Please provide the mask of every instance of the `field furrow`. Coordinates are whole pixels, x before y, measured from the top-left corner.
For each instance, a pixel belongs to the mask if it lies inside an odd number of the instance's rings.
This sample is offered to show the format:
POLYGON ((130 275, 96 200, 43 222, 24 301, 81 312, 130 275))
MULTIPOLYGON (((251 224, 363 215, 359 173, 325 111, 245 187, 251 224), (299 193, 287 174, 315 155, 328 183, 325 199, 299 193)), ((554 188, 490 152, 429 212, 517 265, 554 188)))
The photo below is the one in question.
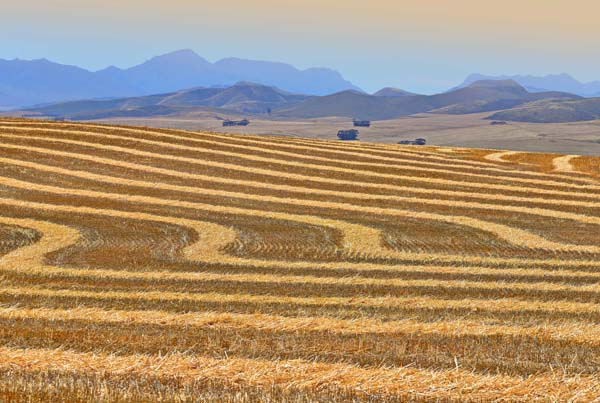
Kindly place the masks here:
POLYGON ((2 118, 0 122, 0 401, 70 402, 200 401, 226 403, 388 402, 392 403, 593 402, 600 394, 600 205, 599 158, 522 152, 391 145, 115 126, 2 118))
MULTIPOLYGON (((219 157, 223 160, 237 159, 241 165, 253 165, 257 169, 264 164, 270 164, 280 166, 280 171, 303 170, 307 172, 327 172, 344 175, 365 181, 365 178, 376 178, 381 182, 406 178, 418 178, 426 182, 437 183, 451 182, 460 183, 457 177, 464 176, 482 179, 477 174, 458 173, 448 170, 405 166, 395 174, 389 173, 389 168, 382 172, 360 170, 338 166, 311 163, 273 157, 266 157, 245 153, 196 147, 185 146, 143 139, 133 139, 121 136, 82 131, 76 132, 85 137, 84 142, 80 139, 60 138, 52 135, 52 129, 40 129, 41 133, 27 134, 26 132, 20 133, 12 129, 9 133, 1 133, 0 138, 21 138, 63 144, 70 144, 80 146, 94 146, 88 141, 92 138, 127 141, 131 143, 128 148, 121 145, 102 144, 103 149, 141 156, 154 157, 163 153, 162 158, 171 159, 176 161, 197 164, 199 158, 212 158, 219 157), (429 172, 428 178, 424 180, 422 172, 429 172), (148 151, 143 151, 136 143, 142 144, 148 151), (411 176, 401 175, 411 171, 416 172, 411 176)), ((561 189, 571 189, 580 193, 594 195, 599 190, 600 186, 592 184, 581 185, 549 180, 514 178, 510 177, 510 182, 522 183, 522 187, 531 188, 532 194, 541 192, 561 194, 561 189)), ((502 177, 487 176, 486 181, 476 180, 468 181, 462 180, 463 184, 483 188, 519 191, 518 186, 502 185, 502 177)))
MULTIPOLYGON (((473 257, 457 255, 425 254, 388 250, 382 245, 380 231, 374 228, 342 221, 304 215, 293 215, 285 213, 265 212, 261 210, 250 210, 216 205, 173 201, 155 201, 161 207, 157 210, 149 209, 158 213, 138 213, 129 204, 125 209, 121 202, 130 202, 131 198, 127 196, 97 192, 96 195, 108 200, 114 200, 118 204, 110 204, 102 209, 80 206, 73 206, 74 198, 78 193, 84 196, 84 205, 89 204, 89 196, 93 194, 86 191, 75 191, 61 201, 59 192, 54 188, 41 186, 38 188, 47 190, 56 196, 56 204, 49 204, 45 202, 25 201, 21 195, 21 200, 9 199, 0 199, 1 205, 49 211, 89 215, 103 217, 117 216, 122 218, 163 223, 171 223, 192 229, 198 233, 214 233, 219 234, 232 233, 230 228, 213 224, 209 215, 205 221, 198 221, 195 214, 187 215, 191 218, 174 217, 168 208, 165 212, 163 207, 185 205, 191 208, 196 208, 205 213, 218 214, 236 214, 237 216, 260 217, 264 219, 273 219, 310 225, 314 227, 329 228, 342 235, 339 250, 346 259, 359 260, 373 258, 435 264, 455 262, 463 264, 488 265, 531 266, 568 267, 597 267, 598 263, 592 260, 508 259, 473 257)), ((29 188, 29 184, 19 181, 10 180, 13 185, 22 188, 29 188)), ((145 196, 138 200, 151 201, 145 196)), ((216 260, 222 262, 220 255, 216 260)), ((213 253, 211 248, 206 254, 213 253)), ((36 200, 47 200, 44 197, 36 200)), ((246 260, 240 260, 244 265, 246 260)))
MULTIPOLYGON (((468 166, 498 168, 496 164, 476 160, 464 159, 462 154, 442 152, 450 149, 444 148, 435 150, 430 147, 417 149, 410 147, 388 144, 384 145, 372 143, 341 143, 337 141, 319 140, 314 140, 306 138, 248 135, 232 137, 228 134, 209 132, 196 132, 183 130, 147 128, 135 128, 123 126, 112 126, 86 123, 84 124, 72 122, 67 123, 47 122, 40 121, 34 122, 8 121, 0 120, 1 125, 16 127, 49 128, 59 128, 65 131, 82 129, 108 133, 125 133, 131 135, 137 134, 141 136, 152 135, 158 137, 163 134, 169 135, 171 139, 192 140, 204 137, 216 138, 226 143, 243 144, 249 144, 266 147, 280 148, 287 150, 299 150, 315 152, 321 151, 327 155, 331 152, 340 151, 359 151, 354 155, 360 158, 376 160, 380 157, 385 157, 380 161, 385 161, 389 158, 425 163, 429 161, 447 163, 460 163, 468 166)), ((506 167, 507 171, 512 171, 514 167, 506 167)))
MULTIPOLYGON (((402 217, 438 221, 469 227, 488 232, 501 239, 514 245, 529 248, 536 248, 557 251, 566 251, 590 253, 600 253, 600 247, 589 245, 577 245, 560 243, 548 240, 526 231, 496 223, 483 221, 463 216, 454 216, 395 209, 385 209, 372 207, 356 206, 350 204, 342 203, 307 201, 287 198, 283 199, 277 198, 203 189, 203 193, 224 197, 233 197, 251 199, 262 202, 269 202, 346 211, 351 212, 379 215, 397 219, 402 217)), ((386 254, 401 253, 392 251, 385 251, 382 245, 380 231, 376 229, 346 222, 339 222, 329 219, 305 215, 294 215, 285 213, 267 212, 260 210, 246 210, 232 207, 230 212, 243 215, 260 215, 265 217, 330 227, 343 233, 346 247, 356 253, 386 254)), ((159 205, 220 212, 228 209, 224 207, 201 203, 162 199, 148 196, 128 195, 57 187, 39 184, 35 184, 36 191, 61 195, 67 192, 71 195, 159 205)), ((0 176, 0 185, 22 189, 30 189, 34 184, 27 182, 0 176)), ((600 221, 594 217, 581 216, 583 222, 597 225, 600 221)))
MULTIPOLYGON (((525 197, 473 192, 465 192, 433 188, 423 188, 403 186, 388 186, 382 185, 376 189, 388 189, 394 193, 415 194, 411 197, 365 192, 365 188, 375 192, 375 188, 359 182, 336 180, 328 180, 324 178, 303 177, 299 175, 279 174, 292 180, 298 179, 300 183, 295 186, 244 179, 235 179, 214 175, 208 175, 158 167, 154 165, 141 164, 87 154, 61 151, 39 147, 5 144, 0 144, 0 149, 16 157, 25 158, 34 158, 39 161, 50 158, 61 157, 70 158, 69 169, 11 158, 2 158, 5 163, 49 171, 48 166, 54 167, 56 173, 75 176, 79 174, 78 163, 84 164, 82 168, 88 166, 88 170, 94 168, 90 163, 101 165, 109 165, 113 174, 120 173, 120 169, 128 170, 122 176, 128 176, 130 171, 141 171, 144 175, 155 174, 163 182, 175 178, 247 187, 263 191, 267 190, 304 195, 336 196, 342 198, 352 198, 361 200, 394 201, 417 200, 421 203, 426 203, 432 199, 420 197, 421 195, 436 196, 439 202, 446 200, 469 199, 484 200, 494 207, 504 201, 512 205, 527 204, 549 205, 552 209, 563 209, 575 207, 579 210, 590 209, 593 215, 600 206, 600 202, 573 200, 562 200, 534 197, 525 197), (330 184, 348 188, 355 187, 360 190, 351 192, 324 188, 322 184, 330 184)), ((223 166, 222 168, 252 171, 241 166, 223 166)), ((193 181, 183 186, 170 188, 174 190, 193 187, 193 181)), ((86 171, 91 178, 101 176, 86 171)), ((133 184, 137 181, 129 179, 133 184)))
MULTIPOLYGON (((111 139, 123 140, 127 139, 143 141, 145 144, 160 144, 167 146, 175 145, 180 149, 191 149, 206 148, 226 151, 230 149, 235 150, 250 151, 257 154, 275 155, 299 161, 316 161, 339 165, 357 166, 364 170, 368 168, 384 168, 389 171, 395 168, 404 170, 416 167, 425 170, 430 167, 441 167, 440 172, 462 168, 466 169, 465 174, 478 176, 481 172, 490 172, 492 176, 509 177, 529 176, 534 179, 538 177, 550 180, 556 179, 561 175, 550 175, 538 172, 522 171, 477 165, 462 164, 458 161, 443 157, 436 157, 440 162, 429 162, 422 158, 413 158, 410 153, 398 153, 394 157, 376 156, 369 156, 362 152, 355 152, 342 148, 328 148, 324 150, 319 148, 299 145, 291 145, 289 141, 275 148, 273 140, 240 138, 233 139, 229 136, 212 133, 194 133, 194 137, 183 137, 180 132, 120 128, 116 130, 104 130, 99 126, 93 131, 69 130, 62 130, 63 135, 69 132, 82 135, 106 135, 111 139), (309 150, 310 156, 297 153, 309 150), (146 140, 150 135, 155 141, 150 143, 146 140)), ((591 183, 585 178, 575 178, 571 176, 563 176, 567 180, 586 184, 591 183)), ((34 129, 40 131, 48 131, 43 125, 34 129)), ((8 126, 0 126, 0 131, 14 127, 8 126)), ((461 175, 463 171, 459 170, 455 173, 461 175)))
POLYGON ((218 380, 234 380, 241 384, 266 387, 274 385, 283 386, 293 384, 296 388, 310 390, 324 384, 351 389, 365 393, 384 395, 392 394, 407 397, 415 395, 437 399, 459 399, 466 402, 502 400, 509 396, 515 401, 540 401, 549 402, 555 399, 585 402, 595 398, 599 392, 597 383, 593 376, 569 376, 560 372, 541 374, 528 377, 513 377, 505 375, 479 375, 460 369, 432 371, 409 368, 387 369, 365 369, 339 364, 323 364, 297 360, 275 362, 263 360, 239 359, 215 359, 203 357, 191 357, 180 354, 173 354, 162 357, 143 355, 120 356, 45 349, 21 349, 1 348, 0 355, 4 358, 0 365, 2 369, 17 368, 32 371, 57 371, 72 372, 74 367, 87 367, 87 373, 96 375, 107 372, 111 374, 135 374, 158 378, 181 377, 190 381, 202 378, 218 380), (441 389, 435 386, 440 383, 453 387, 441 389))

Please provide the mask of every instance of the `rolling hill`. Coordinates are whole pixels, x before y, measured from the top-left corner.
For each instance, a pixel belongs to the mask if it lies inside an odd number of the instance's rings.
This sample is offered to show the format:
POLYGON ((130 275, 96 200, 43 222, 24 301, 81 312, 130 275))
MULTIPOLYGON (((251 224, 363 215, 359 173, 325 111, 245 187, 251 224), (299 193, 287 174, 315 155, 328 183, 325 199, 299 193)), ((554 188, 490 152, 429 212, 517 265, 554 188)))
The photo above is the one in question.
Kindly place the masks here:
POLYGON ((431 112, 454 114, 461 114, 485 112, 510 108, 530 102, 545 99, 564 99, 569 100, 581 98, 572 94, 557 92, 543 92, 531 93, 513 80, 484 80, 477 81, 466 87, 449 92, 437 95, 431 96, 432 103, 439 106, 431 112))
POLYGON ((60 402, 216 402, 242 403, 355 402, 463 402, 467 403, 590 402, 598 398, 600 291, 600 158, 594 157, 331 141, 8 119, 0 122, 0 402, 60 402))
POLYGON ((127 98, 99 101, 77 101, 55 104, 42 107, 29 109, 30 112, 39 113, 46 116, 57 116, 75 120, 91 120, 109 117, 142 116, 154 116, 178 114, 201 110, 212 110, 225 113, 258 113, 263 114, 274 108, 297 104, 311 97, 288 93, 273 87, 244 82, 240 82, 231 87, 225 88, 199 88, 178 92, 142 97, 127 98))
POLYGON ((374 96, 391 97, 396 97, 413 96, 418 95, 398 88, 388 87, 387 87, 378 91, 373 94, 374 96))
POLYGON ((557 123, 572 122, 596 120, 600 119, 600 98, 586 98, 588 99, 570 100, 544 100, 525 104, 518 107, 503 111, 498 112, 489 117, 489 119, 525 122, 538 123, 557 123))
POLYGON ((581 97, 570 94, 556 92, 530 93, 515 82, 510 80, 500 81, 477 81, 467 87, 449 92, 430 96, 419 95, 394 97, 376 96, 350 91, 343 92, 323 97, 314 97, 296 105, 276 112, 277 116, 290 117, 313 118, 331 116, 341 116, 375 120, 391 119, 412 114, 426 112, 460 114, 484 112, 504 109, 536 100, 549 98, 556 99, 573 99, 581 97))
POLYGON ((463 83, 455 89, 465 87, 477 81, 486 80, 512 80, 520 84, 530 92, 536 92, 555 91, 571 93, 581 96, 588 97, 600 96, 600 81, 595 81, 583 83, 575 79, 569 75, 564 73, 560 74, 541 76, 524 75, 502 76, 488 76, 480 74, 473 74, 467 77, 463 83))
POLYGON ((224 113, 253 114, 266 115, 280 119, 297 119, 330 117, 334 116, 374 120, 392 119, 424 112, 459 114, 485 112, 509 108, 526 103, 542 99, 579 99, 574 95, 554 92, 530 93, 513 81, 482 81, 476 82, 467 87, 450 92, 431 96, 417 95, 390 96, 372 95, 352 90, 340 92, 326 96, 311 96, 288 93, 277 88, 245 82, 226 88, 200 88, 158 95, 101 101, 78 101, 28 109, 29 111, 48 116, 59 116, 74 120, 88 120, 113 117, 174 115, 207 110, 224 113))
POLYGON ((389 97, 375 96, 353 91, 345 91, 327 96, 310 98, 292 107, 278 109, 274 114, 279 117, 290 118, 314 118, 336 116, 373 120, 380 120, 389 119, 421 112, 429 109, 426 98, 421 96, 417 97, 408 96, 404 97, 389 97))

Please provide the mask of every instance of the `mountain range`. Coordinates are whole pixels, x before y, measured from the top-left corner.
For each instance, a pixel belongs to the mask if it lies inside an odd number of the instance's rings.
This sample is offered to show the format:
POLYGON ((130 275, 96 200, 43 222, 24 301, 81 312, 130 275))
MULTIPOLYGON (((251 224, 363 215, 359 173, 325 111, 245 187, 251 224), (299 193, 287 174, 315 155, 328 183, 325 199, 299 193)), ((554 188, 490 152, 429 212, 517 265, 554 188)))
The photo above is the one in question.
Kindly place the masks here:
POLYGON ((412 95, 399 90, 392 91, 392 96, 385 90, 383 95, 371 95, 354 90, 347 90, 324 96, 294 94, 271 86, 247 82, 241 82, 226 88, 198 88, 156 95, 106 100, 73 101, 28 109, 31 113, 77 120, 89 120, 114 117, 146 117, 172 115, 183 115, 195 112, 208 111, 224 114, 259 115, 282 119, 294 119, 317 118, 334 116, 372 120, 391 119, 423 112, 453 114, 462 114, 502 110, 542 100, 579 100, 580 96, 559 92, 549 92, 531 93, 512 80, 483 80, 453 91, 435 95, 412 95))
POLYGON ((39 113, 43 115, 60 117, 75 120, 88 120, 113 117, 145 117, 181 114, 197 111, 211 111, 223 113, 246 114, 270 114, 273 109, 290 107, 313 97, 308 95, 292 94, 270 86, 246 82, 240 82, 230 87, 224 88, 196 88, 188 90, 148 96, 105 100, 72 101, 28 109, 29 111, 39 113))
POLYGON ((274 112, 280 116, 290 118, 316 118, 330 116, 342 116, 373 120, 382 120, 395 118, 423 112, 454 114, 462 114, 484 112, 510 108, 530 102, 545 99, 576 99, 581 97, 572 94, 557 92, 551 92, 531 93, 517 83, 511 80, 481 80, 462 88, 436 95, 418 95, 386 96, 370 95, 354 91, 346 91, 323 97, 313 97, 289 108, 282 108, 274 112))
POLYGON ((486 80, 513 80, 521 85, 530 92, 558 91, 571 93, 585 97, 600 97, 600 81, 595 81, 583 83, 575 79, 564 72, 563 74, 540 76, 527 75, 501 76, 489 76, 478 74, 470 74, 461 85, 455 88, 463 88, 477 81, 486 80))
POLYGON ((314 68, 300 70, 288 64, 276 62, 257 61, 234 58, 228 58, 212 63, 201 57, 191 50, 180 50, 164 55, 155 57, 139 65, 126 69, 122 69, 112 66, 96 72, 92 72, 78 67, 59 64, 44 59, 27 61, 23 60, 0 60, 0 108, 4 109, 75 100, 132 97, 171 92, 197 87, 227 87, 241 81, 247 81, 277 87, 289 92, 317 95, 323 95, 350 89, 361 90, 345 79, 336 71, 325 68, 314 68))

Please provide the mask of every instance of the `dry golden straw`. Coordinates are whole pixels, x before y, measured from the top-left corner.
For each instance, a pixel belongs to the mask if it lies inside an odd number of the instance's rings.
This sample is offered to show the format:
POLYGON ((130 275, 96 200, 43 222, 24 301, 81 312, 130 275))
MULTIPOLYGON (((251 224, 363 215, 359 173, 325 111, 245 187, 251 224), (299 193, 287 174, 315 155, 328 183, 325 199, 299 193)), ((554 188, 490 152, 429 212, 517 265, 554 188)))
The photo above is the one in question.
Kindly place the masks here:
POLYGON ((600 182, 596 181, 600 158, 437 147, 415 148, 390 145, 207 133, 1 118, 0 131, 0 402, 208 401, 212 403, 413 401, 418 402, 592 402, 600 396, 600 236, 600 182))

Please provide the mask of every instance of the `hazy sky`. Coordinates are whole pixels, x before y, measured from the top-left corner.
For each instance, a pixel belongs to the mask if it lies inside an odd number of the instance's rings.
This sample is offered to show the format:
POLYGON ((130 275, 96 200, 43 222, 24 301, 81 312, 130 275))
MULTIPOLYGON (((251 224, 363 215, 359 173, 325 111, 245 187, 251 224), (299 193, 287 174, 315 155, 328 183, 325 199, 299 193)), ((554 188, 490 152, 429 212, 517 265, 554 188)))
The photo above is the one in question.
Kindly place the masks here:
POLYGON ((120 67, 129 67, 155 55, 189 47, 212 62, 228 56, 289 62, 299 67, 323 66, 335 68, 360 87, 370 91, 389 85, 420 92, 432 92, 446 89, 462 81, 467 74, 474 72, 489 74, 542 74, 567 72, 584 81, 600 79, 600 0, 510 0, 496 1, 474 0, 286 0, 18 0, 0 0, 2 17, 0 32, 0 58, 42 58, 95 70, 114 64, 120 67))

